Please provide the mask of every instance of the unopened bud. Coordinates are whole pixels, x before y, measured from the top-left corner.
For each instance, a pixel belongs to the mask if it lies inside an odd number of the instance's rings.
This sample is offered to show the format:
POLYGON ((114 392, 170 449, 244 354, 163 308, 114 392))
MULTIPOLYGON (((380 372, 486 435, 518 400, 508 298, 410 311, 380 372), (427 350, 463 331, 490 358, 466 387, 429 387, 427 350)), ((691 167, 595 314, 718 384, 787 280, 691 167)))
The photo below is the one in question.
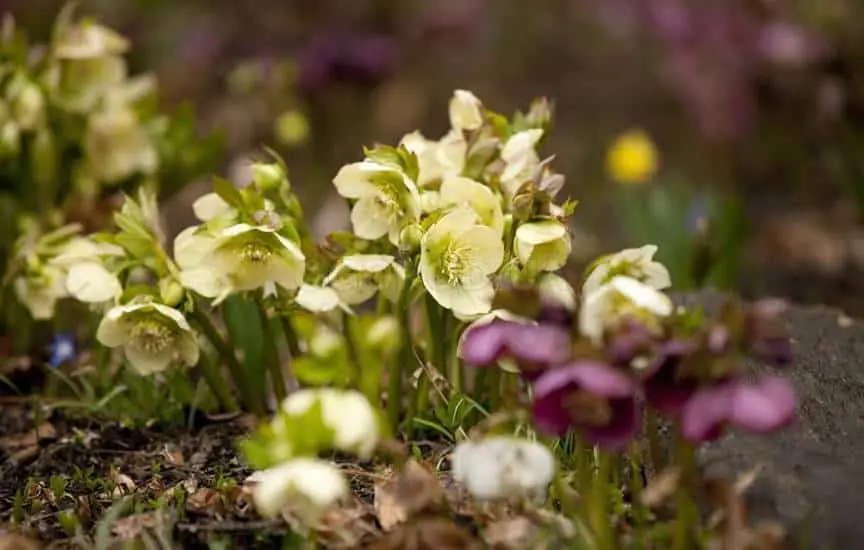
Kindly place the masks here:
POLYGON ((16 156, 20 150, 20 132, 18 127, 14 122, 10 121, 0 126, 0 158, 16 156))
POLYGON ((20 90, 12 103, 13 115, 18 124, 20 129, 27 131, 36 129, 43 121, 45 110, 45 103, 43 95, 38 86, 32 83, 26 83, 20 90))
POLYGON ((180 303, 184 296, 184 290, 181 284, 172 277, 167 277, 160 280, 158 284, 161 300, 167 305, 173 307, 180 303))
POLYGON ((399 246, 401 251, 408 253, 414 252, 419 249, 423 235, 423 231, 419 224, 410 224, 402 229, 399 238, 399 246))
POLYGON ((278 190, 283 184, 287 184, 287 176, 281 166, 276 163, 253 163, 251 167, 254 183, 263 192, 278 190))
POLYGON ((514 218, 520 221, 526 221, 531 217, 533 208, 534 198, 533 193, 529 192, 520 193, 515 196, 512 202, 512 210, 514 218))

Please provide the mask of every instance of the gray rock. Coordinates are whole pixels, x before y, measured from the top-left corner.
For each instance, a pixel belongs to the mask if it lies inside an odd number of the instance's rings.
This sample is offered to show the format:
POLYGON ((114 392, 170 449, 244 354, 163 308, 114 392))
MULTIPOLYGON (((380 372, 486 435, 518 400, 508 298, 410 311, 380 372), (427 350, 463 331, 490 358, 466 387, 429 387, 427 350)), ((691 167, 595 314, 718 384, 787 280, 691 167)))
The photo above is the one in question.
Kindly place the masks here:
MULTIPOLYGON (((708 476, 734 477, 759 465, 763 468, 747 493, 752 519, 782 520, 801 542, 807 542, 818 548, 839 550, 864 548, 864 363, 864 323, 851 320, 838 310, 815 307, 791 307, 787 316, 796 358, 794 364, 781 370, 795 385, 799 399, 799 413, 795 424, 780 433, 767 437, 754 437, 733 433, 701 450, 700 458, 708 476)), ((679 302, 704 304, 709 311, 719 304, 721 295, 712 291, 679 298, 679 302)), ((754 363, 750 365, 755 372, 778 372, 778 369, 754 363)))

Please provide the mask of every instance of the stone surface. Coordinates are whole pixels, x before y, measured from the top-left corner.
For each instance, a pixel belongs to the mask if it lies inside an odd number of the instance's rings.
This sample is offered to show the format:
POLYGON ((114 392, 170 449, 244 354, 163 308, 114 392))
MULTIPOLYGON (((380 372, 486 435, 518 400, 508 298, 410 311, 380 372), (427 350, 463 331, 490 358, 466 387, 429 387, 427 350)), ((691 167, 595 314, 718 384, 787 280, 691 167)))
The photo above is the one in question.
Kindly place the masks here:
MULTIPOLYGON (((792 307, 786 316, 792 337, 796 359, 794 364, 781 370, 795 385, 799 399, 798 417, 794 425, 771 437, 752 437, 732 433, 704 449, 699 455, 709 476, 733 477, 758 465, 763 468, 747 494, 753 519, 780 519, 796 534, 795 538, 815 548, 839 550, 864 548, 864 363, 864 323, 850 319, 838 310, 815 307, 792 307)), ((680 298, 681 303, 703 303, 708 310, 719 305, 722 295, 710 292, 680 298)), ((755 364, 749 365, 757 372, 778 372, 776 368, 755 364)))

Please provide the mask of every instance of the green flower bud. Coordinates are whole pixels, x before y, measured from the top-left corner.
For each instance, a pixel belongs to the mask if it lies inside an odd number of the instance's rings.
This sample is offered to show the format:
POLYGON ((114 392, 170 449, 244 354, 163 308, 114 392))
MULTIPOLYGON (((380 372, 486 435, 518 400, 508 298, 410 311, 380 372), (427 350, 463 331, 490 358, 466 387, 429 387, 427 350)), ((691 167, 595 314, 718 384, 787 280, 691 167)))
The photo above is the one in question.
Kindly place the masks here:
POLYGON ((159 288, 160 296, 164 304, 174 307, 182 301, 185 293, 182 285, 172 277, 167 277, 160 280, 158 284, 159 288))
POLYGON ((288 184, 287 175, 281 166, 276 163, 252 163, 251 168, 255 185, 263 192, 279 190, 282 185, 288 184))
POLYGON ((525 278, 522 270, 518 262, 513 260, 504 265, 499 272, 499 276, 503 282, 513 285, 518 285, 523 282, 525 278))
POLYGON ((531 217, 533 208, 534 198, 533 193, 529 191, 517 194, 513 199, 511 208, 513 213, 514 218, 520 221, 526 221, 531 217))
POLYGON ((399 238, 399 246, 402 251, 406 253, 416 252, 420 247, 421 242, 423 235, 423 230, 420 225, 415 223, 407 226, 401 230, 399 238))
POLYGON ((304 143, 308 137, 309 133, 309 124, 307 118, 300 111, 290 110, 280 115, 277 119, 275 125, 275 134, 280 143, 289 146, 295 146, 304 143))
POLYGON ((17 125, 11 120, 0 126, 0 158, 17 156, 20 150, 20 131, 17 125))
POLYGON ((29 82, 22 86, 12 103, 12 109, 14 117, 20 128, 24 131, 36 129, 43 121, 45 112, 45 104, 44 97, 38 86, 29 82))

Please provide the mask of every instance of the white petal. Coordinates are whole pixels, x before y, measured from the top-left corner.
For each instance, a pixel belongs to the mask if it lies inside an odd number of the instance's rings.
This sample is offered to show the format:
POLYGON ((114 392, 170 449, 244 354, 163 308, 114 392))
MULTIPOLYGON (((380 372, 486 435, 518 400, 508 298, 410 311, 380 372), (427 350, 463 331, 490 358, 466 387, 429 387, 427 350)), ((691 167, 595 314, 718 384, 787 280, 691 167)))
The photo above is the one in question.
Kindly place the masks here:
POLYGON ((291 510, 301 514, 306 521, 313 521, 330 506, 344 497, 348 491, 347 484, 339 469, 323 461, 309 458, 297 458, 259 473, 253 491, 253 498, 257 511, 264 517, 277 517, 284 508, 291 506, 291 510))
POLYGON ((180 361, 184 364, 192 367, 198 363, 200 356, 200 348, 197 339, 193 333, 189 333, 180 337, 177 343, 177 354, 180 361))
POLYGON ((449 115, 451 126, 455 129, 472 131, 480 127, 483 122, 483 118, 482 105, 479 99, 471 92, 464 90, 456 90, 449 104, 449 115))
POLYGON ((295 299, 296 303, 305 309, 312 312, 321 313, 334 310, 339 306, 340 300, 339 296, 333 289, 325 287, 305 284, 300 287, 300 289, 295 299))
POLYGON ((191 331, 191 327, 182 312, 176 309, 163 304, 153 303, 149 305, 161 315, 170 319, 177 325, 177 327, 184 331, 191 331))
POLYGON ((566 227, 561 223, 554 221, 545 221, 541 222, 535 222, 523 224, 519 226, 516 232, 516 240, 531 245, 536 245, 550 242, 564 237, 567 233, 566 227))
POLYGON ((568 310, 573 311, 577 308, 577 302, 576 293, 572 286, 562 277, 553 273, 546 273, 541 278, 539 282, 539 289, 540 295, 550 301, 558 304, 568 310))
POLYGON ((129 338, 129 334, 125 326, 123 325, 122 318, 125 313, 125 308, 121 306, 111 309, 104 315, 97 329, 96 338, 103 345, 107 347, 117 347, 125 344, 129 338))
POLYGON ((345 267, 355 271, 377 273, 391 266, 395 260, 394 256, 375 254, 356 254, 354 255, 347 255, 342 258, 341 262, 345 267))
POLYGON ((305 271, 305 261, 299 261, 294 257, 285 254, 277 257, 272 263, 270 276, 278 285, 287 290, 291 291, 298 288, 302 285, 305 271))
POLYGON ((361 162, 349 164, 342 167, 334 178, 333 183, 340 195, 346 198, 353 199, 359 199, 376 195, 379 190, 371 183, 370 178, 377 173, 388 171, 392 171, 392 168, 386 166, 372 161, 365 160, 361 162))
POLYGON ((520 132, 510 137, 503 147, 501 154, 501 158, 508 164, 519 160, 526 155, 534 151, 537 144, 543 135, 543 129, 533 129, 520 132))
POLYGON ((370 240, 375 240, 389 234, 391 223, 389 216, 389 212, 372 197, 365 197, 358 200, 355 204, 351 212, 350 216, 354 232, 359 238, 370 240))
POLYGON ((467 244, 471 247, 471 256, 470 261, 473 267, 480 273, 487 275, 495 272, 500 266, 503 260, 504 254, 504 246, 499 233, 493 229, 485 226, 473 226, 462 233, 458 240, 467 244))
POLYGON ((140 375, 145 376, 163 371, 168 368, 173 358, 173 349, 167 348, 159 353, 149 353, 132 346, 128 345, 124 347, 124 354, 131 367, 137 371, 140 375))
POLYGON ((229 289, 228 282, 217 272, 211 267, 202 266, 196 268, 184 270, 180 272, 179 279, 180 283, 184 286, 203 296, 210 298, 215 298, 229 289))
POLYGON ((192 208, 196 218, 203 222, 232 213, 235 210, 216 193, 208 193, 203 195, 193 202, 192 208))
POLYGON ((504 221, 501 203, 489 187, 469 178, 454 176, 444 178, 440 190, 440 197, 442 205, 466 205, 472 208, 478 215, 484 224, 499 232, 503 232, 504 221))
POLYGON ((633 278, 621 276, 616 276, 609 283, 610 286, 637 306, 648 310, 656 315, 662 316, 666 316, 672 313, 674 306, 670 298, 665 294, 633 278))
POLYGON ((199 267, 212 252, 216 242, 215 238, 211 235, 200 231, 200 226, 193 226, 185 229, 176 236, 174 243, 174 258, 178 265, 182 269, 186 269, 199 267))
POLYGON ((84 262, 73 265, 68 272, 66 280, 66 289, 73 296, 82 302, 93 303, 105 302, 114 298, 122 293, 122 287, 117 277, 102 265, 95 262, 84 262))

